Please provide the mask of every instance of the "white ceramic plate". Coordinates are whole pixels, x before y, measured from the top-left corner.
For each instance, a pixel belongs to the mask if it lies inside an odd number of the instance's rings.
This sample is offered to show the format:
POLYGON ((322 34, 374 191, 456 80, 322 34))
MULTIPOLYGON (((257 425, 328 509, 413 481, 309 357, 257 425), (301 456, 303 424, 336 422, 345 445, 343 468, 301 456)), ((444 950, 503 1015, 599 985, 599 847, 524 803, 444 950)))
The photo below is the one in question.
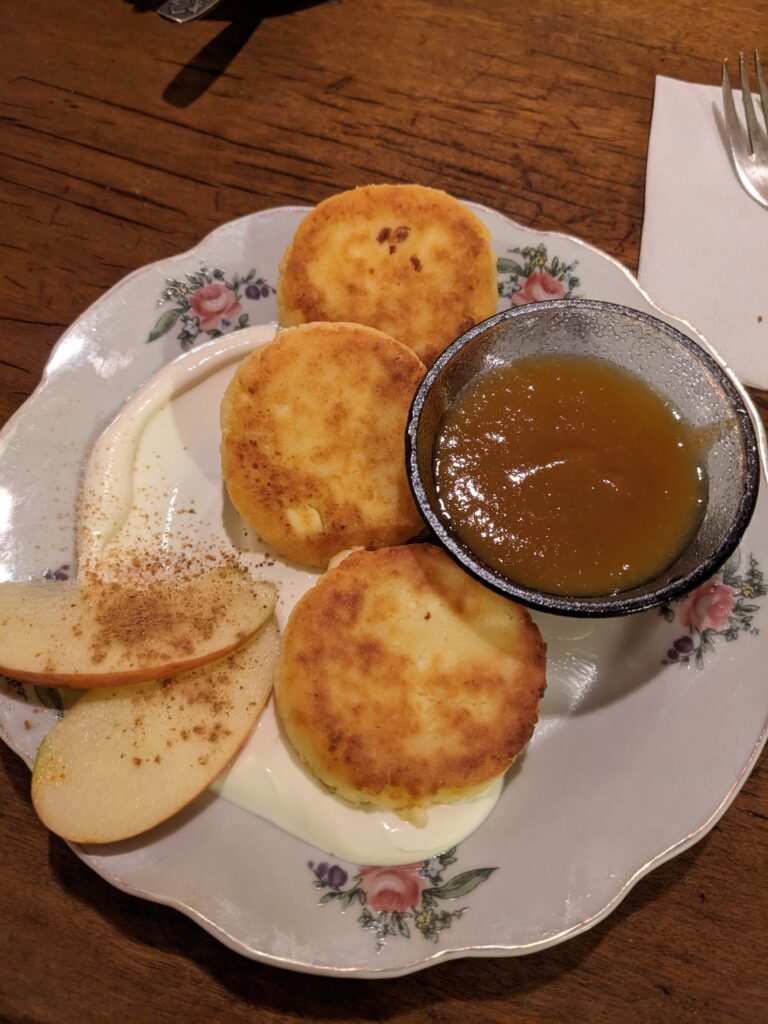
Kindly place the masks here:
MULTIPOLYGON (((370 977, 402 974, 457 956, 520 955, 576 935, 608 914, 643 874, 698 840, 724 812, 753 765, 767 736, 768 694, 764 684, 764 642, 757 634, 767 615, 768 526, 765 488, 736 558, 708 585, 674 606, 625 619, 593 622, 537 616, 550 650, 549 685, 538 730, 490 818, 454 851, 410 868, 371 869, 337 861, 220 798, 205 796, 183 814, 141 838, 109 847, 72 847, 87 864, 120 889, 181 909, 231 948, 265 962, 316 973, 370 977)), ((0 452, 0 579, 73 573, 75 506, 84 458, 95 440, 138 387, 181 352, 242 327, 274 321, 277 265, 305 210, 280 207, 222 226, 190 252, 136 271, 94 304, 57 342, 38 390, 3 430, 0 452)), ((695 338, 693 328, 658 311, 621 265, 575 239, 525 229, 492 210, 474 207, 492 231, 499 260, 500 305, 567 295, 604 299, 658 314, 695 338)), ((42 736, 54 722, 60 697, 53 691, 1 681, 0 735, 30 765, 42 736)))

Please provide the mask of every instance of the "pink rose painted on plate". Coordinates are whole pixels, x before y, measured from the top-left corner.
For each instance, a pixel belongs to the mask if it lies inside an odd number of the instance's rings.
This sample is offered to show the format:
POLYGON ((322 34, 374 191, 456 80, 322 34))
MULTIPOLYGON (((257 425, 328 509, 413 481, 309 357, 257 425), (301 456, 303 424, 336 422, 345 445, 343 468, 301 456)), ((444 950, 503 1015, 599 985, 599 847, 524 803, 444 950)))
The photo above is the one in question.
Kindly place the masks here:
POLYGON ((401 866, 359 866, 354 874, 338 864, 308 862, 314 877, 314 887, 324 891, 319 901, 320 905, 335 903, 344 910, 357 906, 360 910, 356 923, 375 935, 377 949, 381 949, 389 937, 412 938, 412 928, 428 941, 437 942, 441 934, 461 918, 468 908, 464 906, 452 910, 442 909, 443 902, 463 899, 491 876, 495 868, 477 868, 464 871, 446 878, 444 873, 458 861, 453 848, 425 861, 401 866))
POLYGON ((707 582, 695 589, 684 601, 680 609, 680 621, 682 625, 700 630, 711 629, 720 630, 726 627, 736 605, 737 593, 733 588, 716 579, 707 582))
POLYGON ((520 289, 511 295, 511 302, 515 305, 522 305, 540 301, 564 298, 568 292, 563 282, 545 271, 535 270, 528 277, 520 278, 520 289))
POLYGON ((565 262, 556 255, 550 258, 545 243, 534 246, 518 247, 508 250, 508 255, 497 259, 498 289, 499 296, 510 300, 511 305, 518 306, 541 301, 575 297, 575 289, 581 284, 576 274, 577 261, 565 262))
POLYGON ((250 326, 250 313, 242 311, 244 303, 261 302, 260 319, 265 322, 275 317, 276 313, 272 299, 276 291, 264 277, 258 276, 255 267, 242 277, 238 272, 228 277, 222 269, 209 267, 202 262, 198 271, 184 275, 185 279, 168 278, 157 305, 162 310, 148 334, 147 342, 154 342, 174 329, 178 331, 176 337, 183 350, 187 351, 199 340, 215 339, 225 334, 250 326))
POLYGON ((395 867, 360 867, 360 886, 366 896, 366 901, 374 911, 382 911, 404 913, 420 903, 422 890, 428 886, 429 882, 420 872, 422 868, 421 863, 395 867))
POLYGON ((199 318, 201 331, 208 331, 221 327, 221 321, 225 319, 230 322, 239 312, 241 308, 237 293, 222 282, 217 281, 211 284, 204 285, 189 295, 190 310, 199 318))
POLYGON ((759 631, 753 621, 761 606, 755 601, 768 593, 763 573, 753 555, 746 556, 746 569, 740 570, 741 555, 736 551, 717 575, 699 586, 678 602, 677 606, 663 605, 660 609, 661 615, 671 624, 679 616, 679 624, 689 631, 674 638, 668 649, 662 664, 695 664, 703 669, 705 657, 711 655, 719 641, 734 641, 744 634, 757 635, 759 631))

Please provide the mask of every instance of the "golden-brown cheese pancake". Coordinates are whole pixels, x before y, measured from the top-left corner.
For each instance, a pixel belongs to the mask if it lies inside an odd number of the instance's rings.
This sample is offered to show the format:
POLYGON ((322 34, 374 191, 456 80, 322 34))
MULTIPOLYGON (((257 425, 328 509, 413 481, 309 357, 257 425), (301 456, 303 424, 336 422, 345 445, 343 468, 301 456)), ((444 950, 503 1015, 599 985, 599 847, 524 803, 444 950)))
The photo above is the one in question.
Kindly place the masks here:
POLYGON ((413 544, 367 552, 353 552, 328 571, 294 608, 285 631, 275 683, 277 709, 289 741, 311 771, 327 787, 352 804, 375 803, 407 813, 434 803, 456 801, 483 789, 508 768, 532 735, 545 685, 545 644, 526 610, 491 591, 462 571, 441 549, 427 544, 413 544))
POLYGON ((497 312, 497 278, 489 231, 469 209, 444 192, 416 185, 370 185, 342 193, 323 201, 304 218, 281 263, 278 290, 280 322, 288 326, 313 321, 353 321, 381 329, 411 347, 428 367, 446 346, 474 324, 497 312))
POLYGON ((410 493, 405 470, 404 434, 410 402, 426 369, 410 349, 379 331, 359 325, 321 323, 283 330, 269 343, 250 354, 239 367, 224 396, 221 410, 223 475, 232 503, 245 520, 284 557, 323 568, 338 552, 355 546, 374 547, 400 543, 419 533, 423 525, 410 493))

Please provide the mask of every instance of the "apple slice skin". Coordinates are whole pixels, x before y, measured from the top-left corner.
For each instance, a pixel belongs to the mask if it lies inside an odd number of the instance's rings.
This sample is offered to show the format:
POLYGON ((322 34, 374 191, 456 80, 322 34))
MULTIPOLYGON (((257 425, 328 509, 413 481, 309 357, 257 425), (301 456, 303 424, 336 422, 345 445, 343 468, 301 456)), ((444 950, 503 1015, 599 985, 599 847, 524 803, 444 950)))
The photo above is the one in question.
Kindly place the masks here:
POLYGON ((75 843, 110 843, 140 834, 172 816, 205 791, 234 758, 251 733, 271 693, 280 636, 273 616, 252 640, 231 655, 173 679, 86 693, 49 732, 38 750, 32 774, 32 802, 41 821, 55 834, 75 843))
POLYGON ((0 673, 21 681, 57 687, 108 688, 174 676, 220 658, 237 649, 257 631, 274 610, 275 592, 271 583, 259 583, 237 568, 229 566, 187 579, 163 578, 140 587, 94 581, 33 581, 0 583, 0 673))

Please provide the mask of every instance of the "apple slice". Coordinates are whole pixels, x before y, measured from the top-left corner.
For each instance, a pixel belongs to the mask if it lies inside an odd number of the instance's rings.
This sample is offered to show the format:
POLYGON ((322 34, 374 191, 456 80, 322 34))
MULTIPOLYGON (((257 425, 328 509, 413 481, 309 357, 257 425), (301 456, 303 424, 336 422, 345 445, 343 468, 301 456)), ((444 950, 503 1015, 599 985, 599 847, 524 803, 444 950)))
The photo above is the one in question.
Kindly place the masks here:
POLYGON ((233 759, 250 734, 270 694, 279 646, 278 629, 272 617, 251 641, 231 655, 173 679, 86 693, 47 734, 38 751, 32 775, 32 800, 39 818, 51 831, 68 840, 81 843, 109 843, 137 835, 169 818, 205 790, 233 759))
POLYGON ((111 687, 168 677, 184 672, 228 654, 250 638, 274 611, 274 586, 257 582, 235 567, 224 567, 190 579, 165 578, 140 585, 108 582, 89 577, 84 581, 37 581, 0 583, 0 672, 15 679, 52 686, 111 687))

